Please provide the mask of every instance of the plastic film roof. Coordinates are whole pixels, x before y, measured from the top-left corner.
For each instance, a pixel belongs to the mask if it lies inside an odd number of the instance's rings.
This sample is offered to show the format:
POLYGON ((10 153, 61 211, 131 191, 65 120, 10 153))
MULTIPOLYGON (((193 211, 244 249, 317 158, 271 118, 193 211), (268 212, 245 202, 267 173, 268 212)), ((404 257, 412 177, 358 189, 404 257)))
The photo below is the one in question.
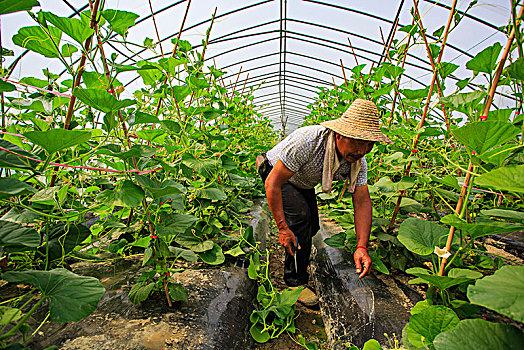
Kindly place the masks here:
MULTIPOLYGON (((364 71, 384 60, 385 48, 392 38, 401 43, 407 41, 407 33, 399 30, 412 22, 413 0, 356 0, 350 1, 282 0, 249 1, 227 0, 213 1, 191 0, 181 38, 190 42, 195 47, 201 47, 216 8, 216 17, 210 35, 209 45, 205 54, 206 66, 214 65, 227 71, 223 81, 230 92, 254 88, 254 102, 262 113, 273 120, 273 124, 278 130, 284 123, 289 131, 301 125, 304 117, 309 114, 308 105, 314 102, 320 87, 330 87, 344 83, 342 65, 347 71, 358 64, 368 64, 364 71)), ((506 35, 498 28, 510 23, 511 0, 481 0, 468 9, 471 1, 457 1, 458 14, 466 15, 450 33, 442 60, 461 66, 447 79, 450 86, 457 80, 471 77, 472 72, 465 68, 465 63, 485 48, 496 42, 506 43, 506 35)), ((158 43, 157 32, 164 54, 169 55, 173 47, 170 39, 177 38, 189 1, 143 0, 116 1, 106 0, 104 7, 134 12, 140 16, 129 30, 127 42, 142 44, 147 37, 158 43)), ((420 42, 409 50, 400 84, 404 88, 418 89, 430 84, 432 72, 424 44, 420 42)), ((435 41, 430 34, 447 23, 452 0, 420 0, 419 10, 430 41, 435 41)), ((114 52, 118 54, 117 62, 127 64, 142 60, 156 60, 161 57, 160 45, 153 52, 131 44, 122 44, 119 36, 107 48, 107 56, 114 52)), ((36 54, 29 52, 15 70, 12 77, 43 76, 41 69, 47 67, 55 74, 63 70, 59 65, 36 54)), ((10 39, 21 26, 34 24, 25 12, 2 17, 3 45, 15 52, 15 58, 24 50, 13 44, 10 39)), ((78 12, 88 8, 86 0, 40 0, 43 10, 62 16, 77 16, 78 12)), ((129 93, 141 87, 142 82, 134 71, 119 75, 129 93)), ((499 93, 494 102, 501 104, 508 103, 508 99, 499 93)), ((8 57, 5 63, 10 64, 14 58, 8 57)), ((488 84, 479 80, 477 84, 488 84)))

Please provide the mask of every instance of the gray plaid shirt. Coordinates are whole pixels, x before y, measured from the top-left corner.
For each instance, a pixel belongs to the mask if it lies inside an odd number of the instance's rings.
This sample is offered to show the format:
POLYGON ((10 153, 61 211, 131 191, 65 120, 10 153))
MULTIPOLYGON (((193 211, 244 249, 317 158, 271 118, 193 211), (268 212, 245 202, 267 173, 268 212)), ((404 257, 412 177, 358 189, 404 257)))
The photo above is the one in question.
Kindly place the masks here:
MULTIPOLYGON (((326 149, 326 144, 330 130, 320 125, 313 125, 300 128, 294 131, 267 153, 267 157, 270 165, 274 166, 279 159, 290 170, 295 173, 290 179, 289 182, 298 187, 304 189, 313 188, 321 182, 322 177, 324 157, 326 149)), ((344 159, 340 159, 340 168, 334 173, 333 180, 344 180, 349 177, 351 164, 344 159)), ((357 178, 356 186, 367 185, 367 163, 365 158, 362 158, 362 165, 357 178)))

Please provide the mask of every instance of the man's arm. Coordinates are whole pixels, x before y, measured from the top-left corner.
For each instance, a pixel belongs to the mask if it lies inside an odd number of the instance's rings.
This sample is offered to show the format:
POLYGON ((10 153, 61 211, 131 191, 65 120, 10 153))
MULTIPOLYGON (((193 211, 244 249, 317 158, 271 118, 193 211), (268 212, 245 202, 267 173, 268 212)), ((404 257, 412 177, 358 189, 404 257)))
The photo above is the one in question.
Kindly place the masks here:
MULTIPOLYGON (((355 229, 357 240, 357 246, 367 247, 368 245, 370 235, 372 216, 372 205, 367 185, 357 186, 352 196, 352 199, 354 211, 354 217, 355 229)), ((367 250, 362 248, 357 248, 355 252, 354 257, 356 268, 356 272, 361 273, 358 278, 361 278, 368 274, 371 268, 372 262, 367 250), (364 266, 362 271, 362 265, 364 266)))
POLYGON ((276 222, 279 232, 279 242, 289 254, 293 255, 293 249, 295 245, 295 236, 286 223, 283 208, 282 195, 281 186, 292 177, 295 173, 289 170, 279 159, 269 174, 265 182, 265 188, 269 207, 276 222))

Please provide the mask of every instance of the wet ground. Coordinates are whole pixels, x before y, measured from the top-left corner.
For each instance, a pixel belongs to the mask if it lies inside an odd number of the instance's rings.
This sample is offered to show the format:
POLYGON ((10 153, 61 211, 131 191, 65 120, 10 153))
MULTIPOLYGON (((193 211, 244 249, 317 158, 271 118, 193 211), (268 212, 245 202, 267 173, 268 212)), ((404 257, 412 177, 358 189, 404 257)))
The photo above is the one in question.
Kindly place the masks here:
MULTIPOLYGON (((292 337, 297 338, 298 334, 302 334, 305 338, 307 342, 312 342, 316 343, 319 349, 329 349, 327 342, 327 338, 321 312, 318 307, 314 309, 308 308, 297 302, 297 312, 295 322, 297 330, 296 334, 284 334, 280 337, 269 341, 263 344, 255 344, 254 349, 259 350, 305 349, 303 347, 296 344, 292 337)), ((270 252, 270 273, 273 284, 277 290, 281 291, 287 288, 283 280, 284 260, 284 250, 280 245, 278 241, 278 232, 273 224, 271 224, 271 232, 268 238, 267 245, 270 252)))

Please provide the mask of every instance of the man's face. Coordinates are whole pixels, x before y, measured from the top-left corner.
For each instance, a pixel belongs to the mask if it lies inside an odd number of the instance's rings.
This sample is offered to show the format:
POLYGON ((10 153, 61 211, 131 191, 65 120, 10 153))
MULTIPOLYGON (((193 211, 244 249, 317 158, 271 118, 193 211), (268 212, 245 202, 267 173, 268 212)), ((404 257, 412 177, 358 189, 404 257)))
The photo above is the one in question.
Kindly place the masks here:
POLYGON ((354 162, 363 157, 363 156, 371 151, 375 142, 371 141, 350 138, 337 134, 336 137, 336 143, 337 149, 340 154, 344 158, 349 162, 354 162))

